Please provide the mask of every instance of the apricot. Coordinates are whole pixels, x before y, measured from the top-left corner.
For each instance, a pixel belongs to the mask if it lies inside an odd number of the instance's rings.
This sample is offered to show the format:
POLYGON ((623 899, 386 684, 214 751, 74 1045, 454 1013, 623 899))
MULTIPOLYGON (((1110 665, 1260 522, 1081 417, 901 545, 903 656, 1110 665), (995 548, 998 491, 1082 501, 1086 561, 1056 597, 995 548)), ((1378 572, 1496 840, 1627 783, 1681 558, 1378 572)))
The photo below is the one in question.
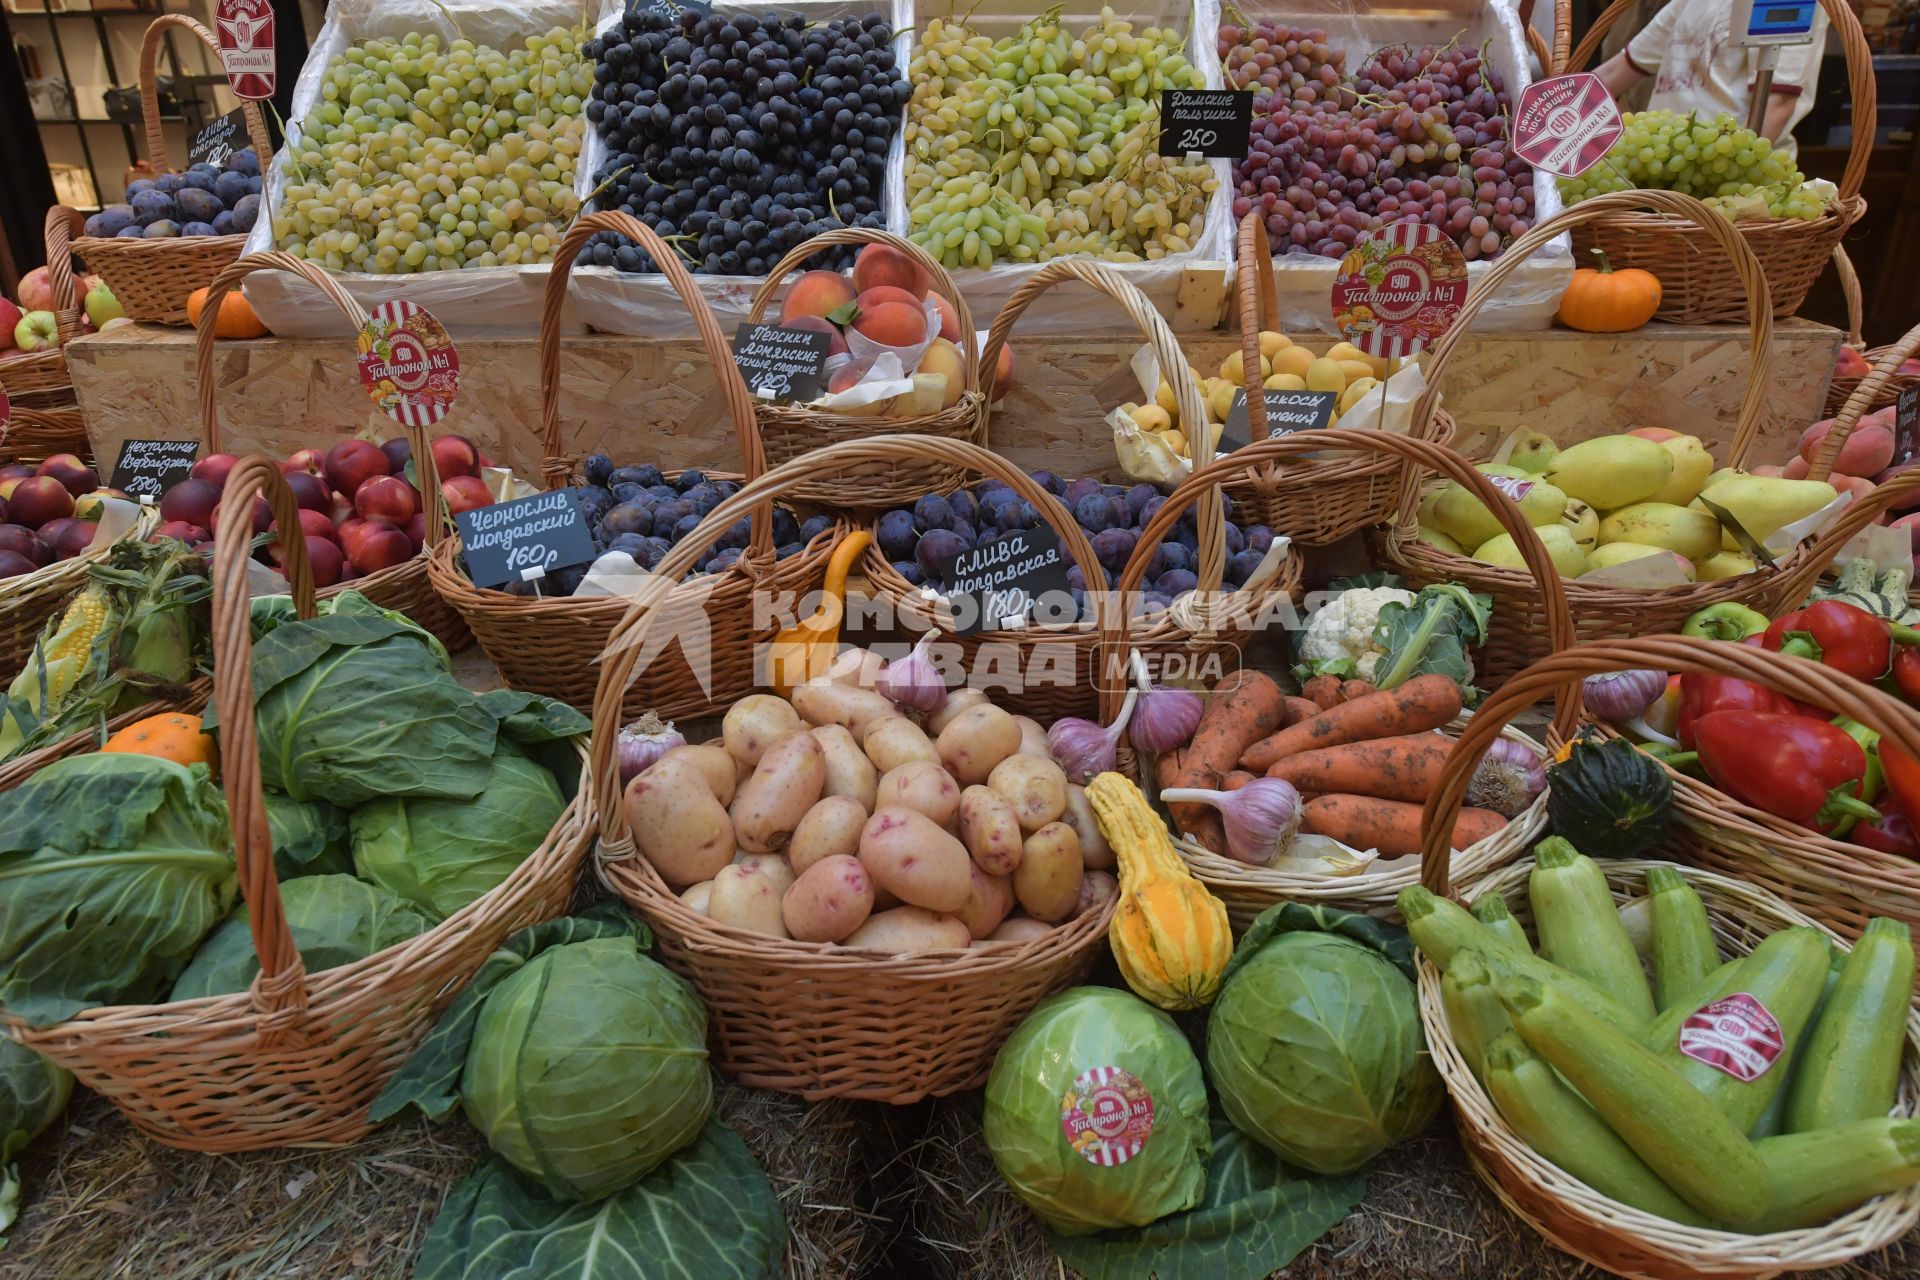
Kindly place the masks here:
POLYGON ((939 293, 928 294, 935 302, 940 314, 940 337, 956 345, 962 343, 962 335, 958 314, 952 302, 939 293))
POLYGON ((958 346, 943 338, 935 338, 921 360, 918 372, 926 374, 938 373, 947 377, 940 408, 946 408, 956 404, 964 389, 964 355, 958 346))
POLYGON ((884 285, 896 287, 908 292, 917 300, 926 297, 927 286, 917 265, 906 254, 891 246, 882 244, 870 244, 863 247, 856 258, 852 272, 852 285, 857 294, 874 287, 884 285))
POLYGON ((880 285, 863 290, 856 295, 855 303, 858 310, 864 312, 886 303, 899 303, 921 310, 923 301, 906 290, 890 285, 880 285))
POLYGON ((862 311, 853 324, 854 330, 873 342, 890 347, 913 347, 926 341, 926 317, 917 305, 888 301, 862 311))
POLYGON ((986 385, 990 403, 999 403, 1013 386, 1014 357, 1011 345, 1003 345, 1000 350, 991 382, 986 385))
POLYGON ((784 325, 796 317, 804 315, 824 317, 855 299, 855 289, 840 273, 821 270, 804 272, 789 289, 782 303, 779 322, 784 325))

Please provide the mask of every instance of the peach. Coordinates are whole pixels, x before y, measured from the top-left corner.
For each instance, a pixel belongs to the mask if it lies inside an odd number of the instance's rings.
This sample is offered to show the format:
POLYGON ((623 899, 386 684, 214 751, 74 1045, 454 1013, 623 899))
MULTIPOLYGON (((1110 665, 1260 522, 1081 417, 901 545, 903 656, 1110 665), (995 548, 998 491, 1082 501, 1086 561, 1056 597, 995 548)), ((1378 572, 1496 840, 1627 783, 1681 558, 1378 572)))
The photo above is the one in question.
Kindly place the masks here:
MULTIPOLYGON (((325 470, 325 455, 321 450, 309 448, 296 451, 280 464, 283 473, 291 473, 297 471, 306 471, 315 475, 322 475, 325 470)), ((219 483, 224 483, 224 476, 219 483)))
MULTIPOLYGON (((1840 493, 1851 494, 1854 501, 1858 501, 1871 494, 1876 486, 1873 481, 1865 478, 1836 472, 1829 477, 1829 483, 1840 493)), ((1884 523, 1887 518, 1884 514, 1875 523, 1884 523)))
POLYGON ((863 247, 857 256, 852 271, 852 285, 857 292, 864 292, 875 286, 888 285, 908 291, 915 299, 925 298, 927 285, 917 264, 903 252, 889 245, 870 244, 863 247))
POLYGON ((1839 349, 1836 358, 1833 376, 1837 378, 1848 377, 1863 377, 1870 372, 1871 366, 1860 352, 1849 346, 1842 345, 1839 349))
POLYGON ((940 318, 939 336, 957 346, 963 341, 958 313, 953 303, 937 292, 933 292, 929 294, 939 310, 940 318))
MULTIPOLYGON (((828 378, 827 389, 831 394, 848 390, 859 384, 870 366, 852 361, 848 361, 832 371, 828 378)), ((886 399, 865 405, 837 408, 833 412, 843 416, 880 416, 892 402, 886 399)))
POLYGON ((779 323, 783 328, 828 333, 830 338, 828 353, 829 358, 835 355, 850 353, 850 349, 838 327, 823 317, 812 315, 802 315, 783 320, 779 323))
MULTIPOLYGON (((457 435, 443 435, 432 440, 431 449, 435 466, 442 480, 464 476, 477 476, 479 456, 477 449, 468 438, 457 435)), ((399 474, 401 469, 395 466, 394 473, 399 474)))
POLYGON ((928 374, 944 374, 947 380, 941 407, 946 408, 956 404, 964 389, 964 356, 961 350, 951 342, 937 337, 929 346, 921 361, 918 372, 928 374))
POLYGON ((856 296, 855 304, 858 311, 865 312, 885 303, 902 303, 918 310, 922 309, 922 300, 916 297, 908 291, 891 285, 880 285, 863 291, 856 296))
POLYGON ((909 347, 919 345, 926 340, 926 319, 923 312, 916 306, 898 302, 883 302, 871 309, 863 310, 853 324, 854 330, 873 342, 890 347, 909 347))
POLYGON ((797 316, 806 315, 825 317, 854 300, 855 290, 845 277, 833 271, 811 270, 802 274, 789 289, 782 303, 779 322, 784 325, 797 316))
POLYGON ((476 476, 462 475, 443 482, 442 487, 443 498, 450 513, 458 513, 493 504, 492 496, 484 481, 476 476))
MULTIPOLYGON (((1895 445, 1892 428, 1864 417, 1841 447, 1833 466, 1834 472, 1852 476, 1872 476, 1890 465, 1895 445)), ((1798 451, 1800 456, 1810 462, 1814 459, 1833 424, 1831 418, 1813 424, 1801 435, 1798 451)))
POLYGON ((210 454, 198 460, 192 466, 190 473, 191 478, 207 480, 223 489, 228 475, 239 460, 238 456, 228 453, 210 454))
POLYGON ((1806 458, 1796 455, 1788 461, 1784 468, 1776 468, 1775 473, 1786 479, 1799 480, 1806 479, 1810 471, 1810 463, 1806 458))
POLYGON ((988 392, 990 402, 997 404, 1002 400, 1014 384, 1014 359, 1012 346, 1002 344, 991 380, 987 382, 985 388, 988 392))

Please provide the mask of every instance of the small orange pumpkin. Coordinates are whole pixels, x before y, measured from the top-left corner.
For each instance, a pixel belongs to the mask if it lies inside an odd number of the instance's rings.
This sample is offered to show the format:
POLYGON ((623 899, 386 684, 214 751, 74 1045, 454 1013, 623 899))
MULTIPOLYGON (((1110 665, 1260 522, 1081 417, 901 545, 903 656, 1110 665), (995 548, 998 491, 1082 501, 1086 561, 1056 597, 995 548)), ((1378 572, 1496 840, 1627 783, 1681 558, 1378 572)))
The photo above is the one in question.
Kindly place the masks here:
POLYGON ((201 731, 201 718, 181 713, 164 713, 141 719, 112 735, 101 748, 103 752, 145 755, 165 759, 184 766, 201 763, 217 770, 217 749, 213 738, 201 731))
MULTIPOLYGON (((266 336, 271 332, 258 317, 243 293, 236 289, 224 294, 216 321, 215 332, 218 338, 248 339, 266 336)), ((203 287, 190 294, 187 307, 189 323, 198 328, 210 288, 203 287)))
POLYGON ((1556 319, 1567 327, 1584 332, 1603 333, 1627 332, 1641 327, 1652 318, 1663 296, 1659 280, 1647 271, 1635 268, 1615 270, 1602 249, 1592 249, 1599 267, 1577 269, 1558 307, 1556 319))

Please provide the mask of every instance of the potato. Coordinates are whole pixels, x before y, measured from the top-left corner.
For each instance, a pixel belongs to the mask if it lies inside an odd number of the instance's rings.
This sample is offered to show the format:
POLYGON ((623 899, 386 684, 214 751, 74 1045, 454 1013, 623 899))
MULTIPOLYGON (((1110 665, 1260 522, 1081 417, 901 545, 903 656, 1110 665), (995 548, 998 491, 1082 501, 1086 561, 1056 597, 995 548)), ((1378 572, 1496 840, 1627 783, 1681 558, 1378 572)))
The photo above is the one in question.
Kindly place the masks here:
POLYGON ((746 867, 767 875, 775 884, 778 890, 783 896, 794 884, 797 874, 786 858, 778 854, 755 854, 742 851, 736 853, 733 865, 746 867))
POLYGON ((957 914, 967 925, 973 939, 978 940, 993 932, 1014 908, 1014 894, 1010 878, 1003 875, 989 875, 974 864, 971 871, 971 889, 968 899, 957 914))
POLYGON ((963 948, 969 945, 970 937, 965 923, 954 916, 911 906, 904 906, 890 910, 877 912, 843 941, 845 946, 866 948, 897 954, 909 954, 947 948, 963 948))
POLYGON ((757 869, 729 864, 714 877, 707 914, 718 923, 776 937, 788 937, 782 914, 782 895, 773 880, 757 869))
POLYGON ((1068 785, 1064 771, 1051 760, 1022 753, 1010 756, 996 765, 987 780, 987 785, 1008 801, 1022 830, 1029 834, 1061 818, 1065 811, 1068 785))
POLYGON ((1021 906, 1036 919, 1057 924, 1075 914, 1081 897, 1084 868, 1078 838, 1071 827, 1062 822, 1050 822, 1027 838, 1020 863, 1012 874, 1013 891, 1021 906))
POLYGON ((851 648, 836 655, 825 676, 827 683, 842 687, 874 689, 880 674, 886 666, 885 658, 866 649, 851 648))
POLYGON ((824 796, 803 816, 784 852, 795 875, 804 873, 824 858, 837 855, 856 855, 862 830, 869 815, 867 810, 850 796, 824 796))
POLYGON ((1091 909, 1117 899, 1119 892, 1118 882, 1114 875, 1105 870, 1089 870, 1084 873, 1079 901, 1073 914, 1077 916, 1091 909))
POLYGON ((856 800, 865 812, 870 813, 874 807, 878 772, 862 750, 851 731, 842 725, 832 724, 813 729, 812 733, 825 752, 826 780, 823 790, 823 796, 845 796, 856 800))
POLYGON ((725 807, 717 801, 697 769, 684 759, 670 762, 664 758, 629 783, 625 793, 626 816, 640 852, 669 885, 679 889, 711 879, 732 860, 736 846, 734 826, 725 807))
POLYGON ((794 707, 782 698, 769 694, 754 694, 736 701, 723 718, 722 733, 726 751, 739 761, 757 766, 766 750, 781 737, 803 727, 794 707))
POLYGON ((1111 870, 1116 867, 1116 858, 1097 823, 1084 787, 1069 783, 1066 807, 1060 819, 1074 829, 1079 838, 1084 865, 1090 869, 1111 870))
POLYGON ((738 763, 730 753, 717 744, 708 743, 677 747, 663 754, 654 767, 669 760, 692 765, 709 787, 717 801, 723 806, 731 804, 739 781, 738 763))
POLYGON ((971 891, 970 860, 962 843, 918 811, 904 808, 881 808, 866 822, 860 838, 859 855, 876 882, 908 904, 941 912, 959 911, 971 891))
POLYGON ((1045 758, 1051 758, 1045 730, 1038 721, 1026 716, 1016 716, 1015 720, 1020 729, 1021 737, 1018 753, 1035 755, 1045 758))
POLYGON ((680 895, 681 900, 691 909, 703 915, 707 914, 713 881, 703 881, 684 890, 680 895))
POLYGON ((1053 926, 1025 916, 1016 916, 1006 920, 987 937, 986 942, 1017 942, 1022 943, 1046 936, 1053 931, 1053 926))
POLYGON ((939 765, 915 759, 888 771, 878 782, 875 807, 903 807, 917 810, 943 828, 951 825, 960 803, 961 791, 951 776, 939 765))
POLYGON ((740 787, 731 810, 738 847, 750 853, 768 853, 783 850, 801 820, 820 798, 825 779, 824 752, 812 734, 803 728, 790 733, 768 747, 753 775, 740 787))
POLYGON ((940 734, 937 746, 940 759, 959 782, 968 785, 984 782, 996 765, 1020 749, 1020 729, 1013 716, 997 707, 984 705, 967 709, 950 721, 940 734))
POLYGON ((1018 865, 1025 839, 1010 804, 997 792, 982 784, 966 787, 960 798, 960 837, 975 863, 990 875, 1007 875, 1018 865))
POLYGON ((863 740, 867 731, 876 721, 899 717, 898 708, 882 694, 870 689, 852 688, 812 681, 795 689, 792 696, 793 706, 808 724, 816 726, 836 724, 848 727, 857 741, 863 740))
POLYGON ((863 749, 868 757, 883 774, 910 762, 925 761, 937 765, 942 762, 933 744, 919 727, 910 720, 897 717, 878 722, 872 726, 862 740, 863 749))
POLYGON ((785 927, 794 939, 816 942, 840 942, 867 921, 873 908, 873 881, 863 864, 856 857, 834 854, 812 865, 787 891, 781 903, 785 927))
POLYGON ((926 723, 928 731, 936 736, 944 731, 947 725, 967 709, 989 704, 987 693, 977 689, 963 688, 950 693, 941 709, 928 718, 926 723))

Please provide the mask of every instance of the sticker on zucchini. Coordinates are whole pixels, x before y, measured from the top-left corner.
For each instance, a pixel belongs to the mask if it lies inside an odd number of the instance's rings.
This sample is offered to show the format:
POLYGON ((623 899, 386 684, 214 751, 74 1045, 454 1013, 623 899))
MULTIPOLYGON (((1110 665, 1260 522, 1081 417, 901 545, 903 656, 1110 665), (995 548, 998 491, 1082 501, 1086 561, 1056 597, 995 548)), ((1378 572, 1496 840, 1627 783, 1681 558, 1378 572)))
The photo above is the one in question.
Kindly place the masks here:
POLYGON ((1682 1024, 1677 1042, 1680 1053, 1718 1069, 1744 1083, 1762 1076, 1784 1052, 1785 1043, 1781 1025, 1759 1000, 1747 993, 1734 993, 1705 1005, 1682 1024))
POLYGON ((1148 1089, 1138 1077, 1120 1067, 1102 1066, 1080 1073, 1061 1100, 1061 1125, 1070 1146, 1088 1162, 1105 1168, 1124 1164, 1139 1154, 1146 1144, 1154 1125, 1154 1104, 1148 1089))

